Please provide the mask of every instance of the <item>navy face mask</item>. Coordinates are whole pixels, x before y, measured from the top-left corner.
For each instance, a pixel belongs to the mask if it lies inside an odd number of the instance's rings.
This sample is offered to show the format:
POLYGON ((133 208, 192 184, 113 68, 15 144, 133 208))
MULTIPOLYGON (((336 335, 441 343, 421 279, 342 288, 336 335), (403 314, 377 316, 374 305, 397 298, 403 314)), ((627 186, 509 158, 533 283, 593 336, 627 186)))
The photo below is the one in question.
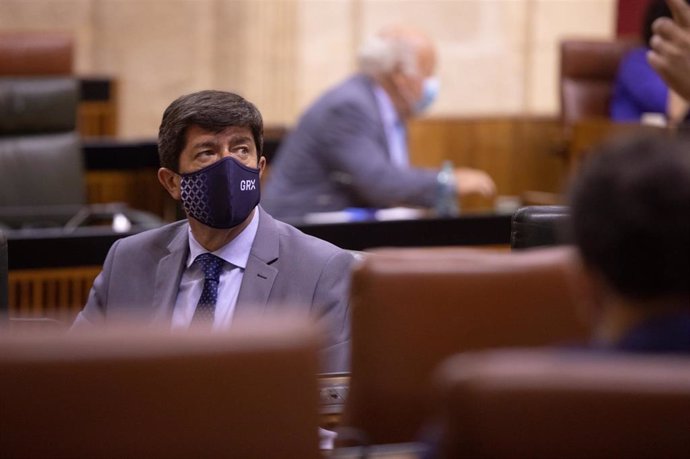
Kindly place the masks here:
POLYGON ((230 157, 226 157, 198 171, 187 174, 181 174, 181 199, 186 213, 204 224, 214 228, 225 229, 234 227, 243 222, 260 201, 259 176, 259 169, 248 167, 230 157))

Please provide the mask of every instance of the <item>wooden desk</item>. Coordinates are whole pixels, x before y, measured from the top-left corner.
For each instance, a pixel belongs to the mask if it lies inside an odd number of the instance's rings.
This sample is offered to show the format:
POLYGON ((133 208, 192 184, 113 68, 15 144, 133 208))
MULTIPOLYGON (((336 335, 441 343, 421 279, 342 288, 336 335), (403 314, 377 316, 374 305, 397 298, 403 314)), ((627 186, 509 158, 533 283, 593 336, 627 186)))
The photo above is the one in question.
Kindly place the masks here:
POLYGON ((572 173, 577 169, 583 160, 595 147, 608 140, 619 136, 646 133, 656 133, 671 132, 667 128, 645 125, 638 123, 626 123, 614 122, 607 118, 590 118, 579 121, 572 126, 572 135, 568 153, 569 172, 572 173))
MULTIPOLYGON (((85 303, 93 281, 100 270, 109 249, 116 240, 143 230, 135 228, 125 233, 116 233, 108 228, 77 228, 73 233, 65 233, 60 229, 38 229, 7 232, 9 255, 9 305, 10 315, 16 317, 48 317, 70 322, 85 303)), ((432 218, 419 220, 371 221, 353 223, 298 225, 304 232, 326 240, 346 249, 357 250, 379 247, 473 245, 496 245, 509 246, 511 214, 478 214, 445 219, 432 218)))
POLYGON ((450 218, 432 218, 408 220, 378 221, 369 221, 327 224, 294 224, 304 232, 349 250, 362 250, 378 247, 411 247, 434 246, 479 245, 501 245, 510 243, 510 214, 479 213, 450 218))
MULTIPOLYGON (((467 245, 507 245, 510 241, 510 214, 476 214, 450 218, 431 218, 412 220, 373 221, 327 224, 296 224, 299 230, 330 242, 344 249, 357 250, 379 247, 411 247, 467 245)), ((117 233, 106 227, 83 227, 67 234, 58 228, 6 231, 9 251, 9 270, 89 266, 101 266, 110 247, 118 239, 141 231, 145 228, 136 228, 124 233, 117 233)))

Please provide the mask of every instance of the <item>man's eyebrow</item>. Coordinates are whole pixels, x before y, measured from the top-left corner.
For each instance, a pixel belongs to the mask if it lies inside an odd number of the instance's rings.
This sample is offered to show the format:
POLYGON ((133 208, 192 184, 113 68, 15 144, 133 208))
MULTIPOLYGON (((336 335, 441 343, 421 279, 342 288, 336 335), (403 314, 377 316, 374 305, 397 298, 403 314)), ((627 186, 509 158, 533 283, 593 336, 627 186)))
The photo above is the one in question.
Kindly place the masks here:
MULTIPOLYGON (((253 141, 253 137, 243 134, 234 134, 229 137, 229 141, 233 144, 244 142, 249 142, 253 141)), ((216 140, 212 139, 203 140, 192 145, 192 149, 207 148, 212 148, 217 146, 216 140)))
POLYGON ((191 147, 195 149, 200 148, 207 148, 216 146, 217 143, 213 140, 203 140, 203 141, 196 143, 191 147))
POLYGON ((231 136, 230 137, 230 141, 237 143, 238 142, 248 142, 253 140, 254 139, 250 136, 243 134, 235 134, 231 136))

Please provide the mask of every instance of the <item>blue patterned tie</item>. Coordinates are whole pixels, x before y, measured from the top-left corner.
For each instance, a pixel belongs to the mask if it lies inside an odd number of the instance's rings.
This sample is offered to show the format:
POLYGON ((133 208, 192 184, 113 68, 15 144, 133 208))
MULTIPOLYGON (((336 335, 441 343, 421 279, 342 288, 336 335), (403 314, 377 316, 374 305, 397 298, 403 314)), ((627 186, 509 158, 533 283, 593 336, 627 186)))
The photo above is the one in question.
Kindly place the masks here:
POLYGON ((204 281, 202 293, 193 316, 192 325, 204 324, 209 326, 213 324, 215 309, 218 293, 219 278, 223 266, 224 260, 212 254, 207 252, 196 257, 195 262, 199 262, 204 274, 204 281))

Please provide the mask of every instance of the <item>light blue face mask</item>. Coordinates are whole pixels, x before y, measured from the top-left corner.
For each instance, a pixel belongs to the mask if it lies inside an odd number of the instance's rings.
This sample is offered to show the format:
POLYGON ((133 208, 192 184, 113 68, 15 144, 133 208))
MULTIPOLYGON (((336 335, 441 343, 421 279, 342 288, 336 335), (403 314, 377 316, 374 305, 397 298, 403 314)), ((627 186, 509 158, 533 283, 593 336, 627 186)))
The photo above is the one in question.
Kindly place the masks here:
POLYGON ((439 90, 439 80, 435 77, 429 77, 424 80, 423 85, 422 95, 415 105, 414 109, 415 113, 419 114, 424 111, 434 102, 437 97, 439 90))

